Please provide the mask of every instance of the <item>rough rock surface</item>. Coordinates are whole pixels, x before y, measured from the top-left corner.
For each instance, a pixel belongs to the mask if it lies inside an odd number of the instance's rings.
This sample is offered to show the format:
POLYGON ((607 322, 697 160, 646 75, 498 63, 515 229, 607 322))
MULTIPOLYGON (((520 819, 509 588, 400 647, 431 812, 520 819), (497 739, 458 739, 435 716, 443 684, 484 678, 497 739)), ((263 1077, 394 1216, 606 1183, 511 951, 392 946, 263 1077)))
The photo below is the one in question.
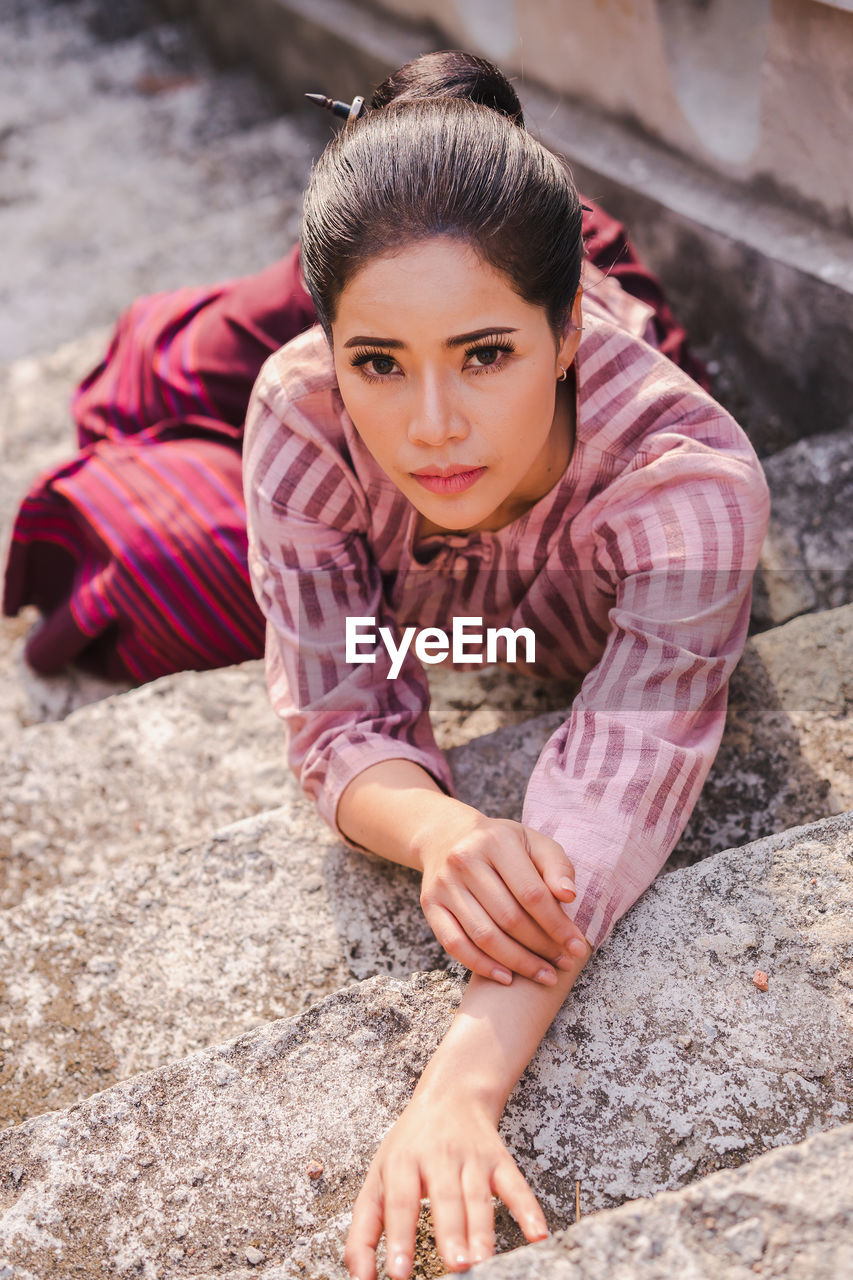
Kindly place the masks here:
POLYGON ((319 821, 305 802, 226 828, 209 841, 159 857, 133 858, 103 879, 92 878, 35 896, 0 917, 0 1126, 77 1101, 112 1082, 158 1066, 245 1031, 262 1021, 291 1016, 357 978, 385 972, 403 978, 414 970, 446 967, 450 962, 433 935, 419 907, 419 877, 410 870, 345 848, 319 821))
POLYGON ((853 524, 849 515, 853 507, 853 424, 837 432, 815 435, 789 446, 762 462, 772 496, 771 517, 757 575, 752 618, 761 627, 775 626, 801 613, 837 607, 853 600, 853 524))
POLYGON ((740 1169, 716 1173, 687 1188, 596 1214, 550 1239, 492 1259, 471 1269, 471 1275, 486 1280, 647 1280, 752 1280, 757 1275, 795 1280, 838 1280, 853 1273, 853 1243, 849 1232, 853 1214, 853 1125, 809 1138, 801 1144, 766 1153, 740 1169))
MULTIPOLYGON (((135 852, 150 855, 182 842, 193 842, 240 818, 304 799, 286 763, 286 734, 269 704, 261 661, 216 671, 180 673, 77 710, 63 722, 34 725, 12 738, 11 747, 0 759, 0 906, 8 906, 54 883, 72 883, 82 875, 107 875, 135 852)), ((565 698, 566 686, 536 682, 505 669, 487 668, 479 673, 450 672, 433 675, 431 712, 441 746, 462 743, 491 727, 520 721, 565 698)))
MULTIPOLYGON (((853 813, 721 854, 662 879, 645 895, 582 976, 524 1073, 504 1113, 500 1129, 543 1206, 553 1231, 574 1221, 575 1179, 581 1180, 585 1213, 689 1183, 702 1175, 850 1121, 853 1056, 853 813), (770 975, 767 993, 752 983, 757 967, 770 975)), ((295 1276, 300 1258, 312 1274, 346 1275, 339 1260, 351 1205, 376 1144, 395 1118, 448 1024, 464 987, 461 966, 446 973, 417 973, 408 980, 380 975, 335 993, 293 1018, 260 1026, 237 1039, 106 1089, 66 1111, 53 1111, 0 1133, 0 1258, 17 1279, 134 1274, 150 1278, 217 1271, 236 1280, 249 1245, 264 1254, 270 1275, 295 1276), (324 1164, 322 1179, 307 1179, 309 1158, 324 1164)), ((390 909, 362 867, 342 892, 347 913, 364 911, 365 938, 384 920, 387 955, 399 956, 390 909), (363 878, 368 891, 353 904, 352 889, 363 878)), ((498 1227, 499 1249, 522 1243, 503 1216, 498 1227)))
POLYGON ((273 97, 254 74, 239 68, 216 73, 188 26, 162 22, 153 5, 136 0, 73 0, 61 5, 31 2, 4 4, 0 22, 4 51, 4 73, 0 94, 0 115, 4 128, 2 167, 4 196, 0 219, 4 249, 0 360, 51 349, 71 336, 110 321, 132 298, 155 291, 259 270, 292 244, 297 233, 300 198, 313 153, 328 136, 328 125, 313 108, 282 118, 273 97))

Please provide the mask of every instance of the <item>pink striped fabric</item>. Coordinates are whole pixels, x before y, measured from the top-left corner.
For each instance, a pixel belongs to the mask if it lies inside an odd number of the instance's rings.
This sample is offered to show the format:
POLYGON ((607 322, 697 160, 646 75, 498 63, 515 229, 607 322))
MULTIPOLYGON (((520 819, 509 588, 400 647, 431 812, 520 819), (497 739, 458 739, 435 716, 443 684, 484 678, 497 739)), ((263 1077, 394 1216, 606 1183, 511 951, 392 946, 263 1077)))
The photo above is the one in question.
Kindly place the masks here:
POLYGON ((417 512, 367 453, 342 404, 325 339, 316 327, 267 359, 253 393, 246 424, 244 463, 251 583, 266 620, 267 679, 273 706, 289 728, 289 760, 303 788, 332 828, 341 791, 362 769, 385 758, 413 759, 454 795, 453 780, 429 726, 427 677, 411 648, 394 680, 385 646, 377 644, 374 664, 348 664, 345 658, 345 617, 372 617, 398 634, 404 625, 450 627, 454 616, 482 617, 484 627, 531 627, 536 637, 535 674, 576 680, 579 689, 569 717, 545 745, 529 782, 521 820, 559 841, 575 866, 578 895, 571 912, 593 947, 598 947, 659 870, 683 829, 716 753, 724 725, 729 678, 746 642, 752 579, 770 510, 767 487, 755 453, 741 429, 713 399, 641 337, 650 311, 634 301, 615 316, 604 290, 587 292, 583 338, 575 365, 578 428, 574 451, 563 478, 521 518, 497 531, 416 537, 417 512))

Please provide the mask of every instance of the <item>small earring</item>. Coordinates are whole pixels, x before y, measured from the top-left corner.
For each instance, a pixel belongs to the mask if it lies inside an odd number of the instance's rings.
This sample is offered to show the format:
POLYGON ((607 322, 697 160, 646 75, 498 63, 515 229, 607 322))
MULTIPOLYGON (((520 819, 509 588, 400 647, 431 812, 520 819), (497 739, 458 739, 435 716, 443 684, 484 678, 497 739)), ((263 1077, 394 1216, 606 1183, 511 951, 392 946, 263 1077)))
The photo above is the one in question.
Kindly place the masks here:
POLYGON ((560 367, 560 373, 557 378, 557 381, 565 381, 567 377, 567 369, 561 365, 560 367))

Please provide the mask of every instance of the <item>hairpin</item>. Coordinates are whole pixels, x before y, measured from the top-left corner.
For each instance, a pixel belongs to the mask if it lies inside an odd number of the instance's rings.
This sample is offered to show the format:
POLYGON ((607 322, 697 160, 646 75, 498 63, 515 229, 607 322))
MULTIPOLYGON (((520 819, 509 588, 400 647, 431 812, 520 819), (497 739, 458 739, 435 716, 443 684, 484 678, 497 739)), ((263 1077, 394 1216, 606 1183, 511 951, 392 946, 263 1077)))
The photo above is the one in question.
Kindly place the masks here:
POLYGON ((330 98, 323 94, 311 93, 306 93, 305 96, 319 107, 330 111, 337 116, 345 119, 348 124, 352 123, 364 113, 365 107, 365 100, 363 96, 356 96, 350 104, 330 98))

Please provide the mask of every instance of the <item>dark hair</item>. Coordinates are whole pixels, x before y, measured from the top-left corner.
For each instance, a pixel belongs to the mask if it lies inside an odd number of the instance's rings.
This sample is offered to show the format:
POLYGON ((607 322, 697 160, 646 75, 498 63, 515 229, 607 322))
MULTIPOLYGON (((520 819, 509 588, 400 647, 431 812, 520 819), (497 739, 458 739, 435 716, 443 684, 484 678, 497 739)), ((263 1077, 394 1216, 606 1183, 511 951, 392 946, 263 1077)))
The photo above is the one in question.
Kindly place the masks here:
POLYGON ((425 54, 402 66, 378 86, 370 102, 370 107, 374 109, 385 107, 392 101, 445 97, 467 98, 505 115, 521 127, 525 127, 522 108, 511 82, 495 65, 486 59, 460 50, 449 50, 425 54))
POLYGON ((578 286, 583 252, 580 202, 566 165, 503 114, 463 97, 397 100, 369 113, 334 137, 314 166, 304 200, 301 251, 303 273, 321 322, 329 335, 340 294, 357 271, 374 257, 399 251, 409 244, 445 234, 468 243, 487 262, 507 275, 521 298, 545 308, 551 329, 559 339, 578 286))

